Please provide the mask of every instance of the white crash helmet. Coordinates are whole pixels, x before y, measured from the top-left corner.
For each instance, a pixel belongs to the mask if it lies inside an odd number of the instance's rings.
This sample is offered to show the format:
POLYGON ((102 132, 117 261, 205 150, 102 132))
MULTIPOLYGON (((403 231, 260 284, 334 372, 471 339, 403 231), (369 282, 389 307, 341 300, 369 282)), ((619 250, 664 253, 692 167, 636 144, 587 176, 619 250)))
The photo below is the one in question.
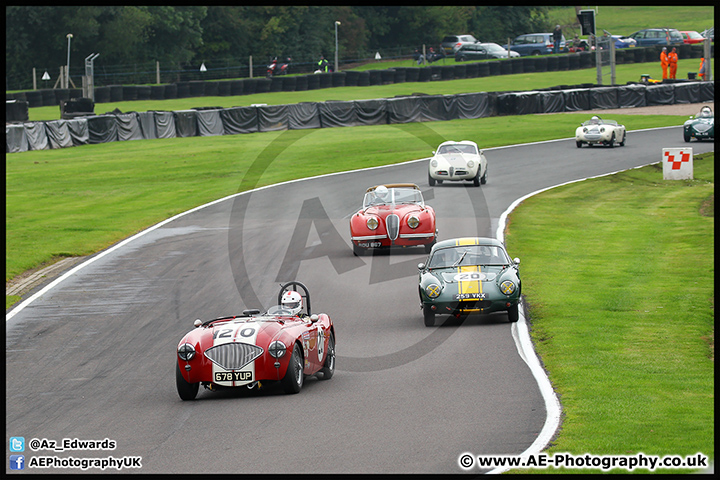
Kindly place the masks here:
POLYGON ((591 123, 595 124, 599 124, 600 122, 600 118, 597 116, 593 116, 591 119, 591 123))
POLYGON ((383 185, 379 185, 375 190, 375 197, 383 201, 386 201, 388 197, 389 191, 387 187, 383 185))
POLYGON ((282 295, 281 302, 282 308, 290 311, 292 315, 297 315, 301 312, 302 308, 302 297, 298 292, 294 291, 287 291, 282 295))

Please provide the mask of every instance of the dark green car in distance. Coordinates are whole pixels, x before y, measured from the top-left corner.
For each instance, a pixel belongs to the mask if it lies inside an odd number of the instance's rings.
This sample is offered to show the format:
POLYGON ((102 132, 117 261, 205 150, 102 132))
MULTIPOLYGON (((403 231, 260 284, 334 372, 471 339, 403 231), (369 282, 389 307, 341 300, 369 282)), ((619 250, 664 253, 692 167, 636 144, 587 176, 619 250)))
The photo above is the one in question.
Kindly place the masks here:
POLYGON ((419 276, 419 294, 426 326, 434 326, 435 314, 449 314, 459 317, 474 313, 490 313, 500 311, 508 311, 509 322, 517 322, 519 318, 519 309, 518 304, 521 293, 521 285, 519 273, 519 258, 511 260, 502 243, 496 239, 481 237, 468 237, 445 240, 437 243, 433 246, 426 262, 418 264, 419 276))
POLYGON ((692 138, 699 140, 709 140, 714 141, 714 114, 709 106, 703 106, 698 114, 686 121, 685 122, 683 128, 683 136, 685 142, 690 142, 692 138))

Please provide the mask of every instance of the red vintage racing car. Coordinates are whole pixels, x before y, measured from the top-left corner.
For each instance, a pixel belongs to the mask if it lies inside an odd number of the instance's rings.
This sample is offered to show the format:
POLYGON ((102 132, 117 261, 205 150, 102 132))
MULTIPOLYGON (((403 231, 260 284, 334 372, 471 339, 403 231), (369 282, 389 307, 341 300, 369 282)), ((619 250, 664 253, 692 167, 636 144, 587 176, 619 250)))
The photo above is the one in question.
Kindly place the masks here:
POLYGON ((424 246, 427 254, 436 242, 437 234, 435 212, 431 206, 425 204, 420 188, 416 184, 403 183, 380 185, 368 188, 364 196, 362 208, 350 218, 350 231, 354 255, 361 255, 367 250, 372 248, 424 246))
POLYGON ((303 283, 295 281, 282 285, 278 297, 278 304, 261 315, 259 310, 245 310, 242 315, 217 318, 209 321, 195 320, 195 328, 182 338, 177 347, 176 381, 177 391, 182 400, 195 400, 200 384, 210 390, 239 387, 258 388, 265 383, 280 382, 285 393, 298 393, 302 388, 305 376, 319 374, 318 378, 324 380, 332 378, 335 368, 335 327, 327 314, 311 314, 309 292, 303 283))

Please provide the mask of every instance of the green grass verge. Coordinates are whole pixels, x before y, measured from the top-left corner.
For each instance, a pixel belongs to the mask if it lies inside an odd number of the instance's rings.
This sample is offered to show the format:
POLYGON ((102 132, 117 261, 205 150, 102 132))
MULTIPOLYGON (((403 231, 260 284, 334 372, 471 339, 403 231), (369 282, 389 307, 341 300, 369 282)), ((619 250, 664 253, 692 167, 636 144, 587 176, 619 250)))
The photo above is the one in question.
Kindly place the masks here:
MULTIPOLYGON (((695 157, 693 181, 664 181, 660 164, 560 187, 525 200, 510 216, 510 226, 506 240, 510 254, 522 259, 523 286, 534 343, 562 403, 564 415, 560 432, 547 453, 631 455, 640 452, 650 455, 692 455, 700 451, 713 459, 714 455, 714 153, 695 157)), ((525 471, 551 474, 554 469, 525 471)), ((575 473, 585 473, 589 470, 566 470, 575 473)))

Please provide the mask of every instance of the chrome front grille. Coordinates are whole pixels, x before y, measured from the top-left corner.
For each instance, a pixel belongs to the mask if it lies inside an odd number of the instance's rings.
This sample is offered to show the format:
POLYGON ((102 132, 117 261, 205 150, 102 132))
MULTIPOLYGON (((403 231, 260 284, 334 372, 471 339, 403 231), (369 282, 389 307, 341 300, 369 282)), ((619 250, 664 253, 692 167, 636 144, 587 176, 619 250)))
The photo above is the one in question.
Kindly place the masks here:
POLYGON ((237 370, 241 369, 264 353, 262 347, 241 343, 225 343, 227 344, 218 345, 210 348, 205 351, 205 356, 211 361, 225 370, 237 370))
POLYGON ((394 214, 391 214, 386 217, 386 225, 388 236, 393 242, 398 238, 399 230, 399 223, 400 223, 398 215, 394 214))

